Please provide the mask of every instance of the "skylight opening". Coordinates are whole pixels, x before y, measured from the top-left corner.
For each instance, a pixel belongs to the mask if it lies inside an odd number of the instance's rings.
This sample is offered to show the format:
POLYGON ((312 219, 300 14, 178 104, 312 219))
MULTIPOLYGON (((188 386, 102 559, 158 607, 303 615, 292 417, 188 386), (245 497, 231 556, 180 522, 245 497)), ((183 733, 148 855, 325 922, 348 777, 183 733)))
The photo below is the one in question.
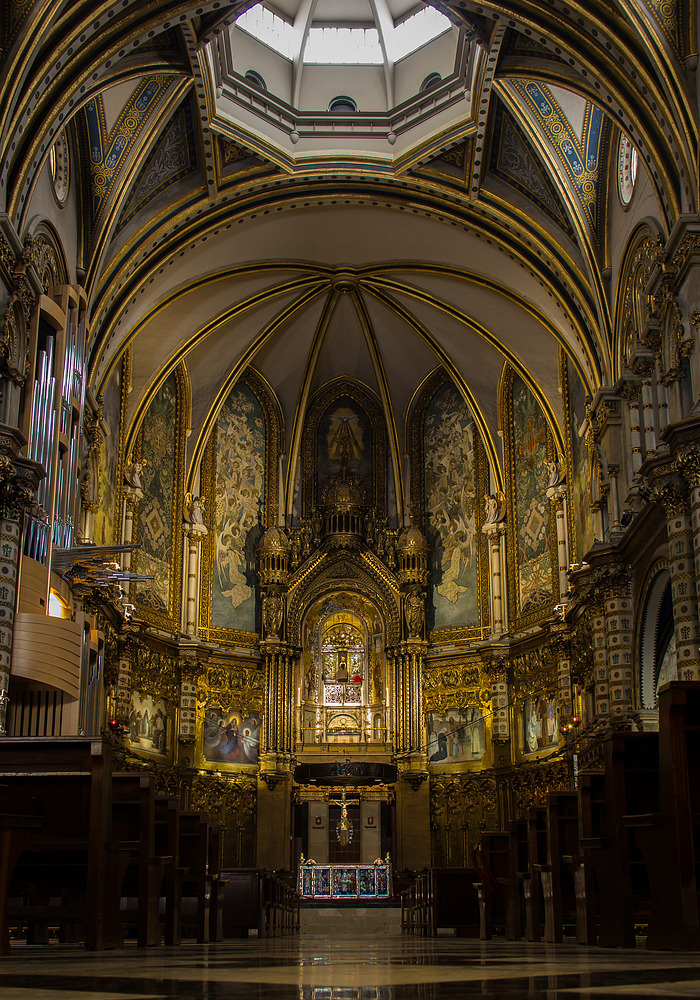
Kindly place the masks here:
POLYGON ((275 51, 293 61, 298 47, 298 39, 292 25, 260 4, 258 4, 237 18, 236 25, 275 51))
POLYGON ((398 61, 441 35, 451 28, 451 21, 433 7, 424 7, 413 15, 395 26, 387 41, 390 58, 394 61, 398 61))
POLYGON ((303 58, 305 64, 329 64, 382 65, 384 60, 377 29, 323 27, 318 29, 312 27, 309 31, 303 58))

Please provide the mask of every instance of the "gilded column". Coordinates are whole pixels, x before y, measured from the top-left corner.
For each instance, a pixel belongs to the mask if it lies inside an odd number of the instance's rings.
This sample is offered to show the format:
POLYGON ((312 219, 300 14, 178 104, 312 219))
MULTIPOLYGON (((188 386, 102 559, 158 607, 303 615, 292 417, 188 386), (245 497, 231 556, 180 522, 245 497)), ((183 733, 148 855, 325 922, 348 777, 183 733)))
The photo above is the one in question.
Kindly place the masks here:
POLYGON ((668 476, 660 480, 653 490, 652 498, 663 505, 666 513, 669 556, 669 570, 671 578, 678 678, 685 680, 700 680, 700 629, 698 621, 693 523, 691 518, 690 501, 685 483, 679 476, 668 476))
POLYGON ((488 540, 490 589, 491 597, 491 619, 493 636, 498 636, 503 633, 505 626, 505 613, 503 597, 503 550, 505 535, 505 525, 503 521, 487 521, 481 528, 488 540))

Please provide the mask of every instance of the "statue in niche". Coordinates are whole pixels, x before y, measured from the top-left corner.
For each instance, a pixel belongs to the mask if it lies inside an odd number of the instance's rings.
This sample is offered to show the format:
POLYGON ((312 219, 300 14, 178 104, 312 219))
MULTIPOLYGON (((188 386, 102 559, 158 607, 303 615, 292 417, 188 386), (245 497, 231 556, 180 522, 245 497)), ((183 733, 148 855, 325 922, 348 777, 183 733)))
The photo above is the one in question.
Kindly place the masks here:
POLYGON ((549 473, 549 477, 547 485, 548 488, 552 488, 561 485, 565 482, 566 478, 565 474, 561 470, 559 461, 555 459, 547 463, 547 468, 549 473))
POLYGON ((266 635, 272 635, 279 636, 280 631, 283 619, 283 603, 281 595, 275 591, 270 591, 265 596, 263 600, 263 619, 266 635))
POLYGON ((406 622, 410 638, 420 638, 422 632, 424 616, 423 597, 419 591, 414 590, 409 593, 406 600, 405 611, 406 622))

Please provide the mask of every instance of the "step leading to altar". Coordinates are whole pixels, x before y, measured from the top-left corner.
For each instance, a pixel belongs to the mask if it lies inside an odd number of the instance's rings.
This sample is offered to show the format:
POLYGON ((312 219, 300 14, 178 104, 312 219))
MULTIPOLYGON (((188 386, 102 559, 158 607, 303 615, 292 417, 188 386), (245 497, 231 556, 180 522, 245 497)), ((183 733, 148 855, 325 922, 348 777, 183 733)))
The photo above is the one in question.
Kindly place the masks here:
POLYGON ((401 907, 383 906, 374 906, 368 907, 347 905, 340 907, 302 907, 300 914, 300 934, 305 935, 321 935, 325 937, 366 936, 401 936, 401 907))

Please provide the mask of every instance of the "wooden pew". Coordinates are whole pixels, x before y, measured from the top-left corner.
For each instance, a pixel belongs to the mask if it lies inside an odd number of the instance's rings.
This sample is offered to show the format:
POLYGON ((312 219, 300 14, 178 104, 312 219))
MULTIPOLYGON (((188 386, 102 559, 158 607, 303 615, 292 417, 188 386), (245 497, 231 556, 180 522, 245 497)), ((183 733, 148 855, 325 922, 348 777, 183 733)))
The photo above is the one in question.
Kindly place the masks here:
MULTIPOLYGON (((597 893, 591 887, 591 898, 597 901, 595 917, 598 925, 598 944, 608 947, 635 947, 635 923, 648 923, 650 911, 650 898, 647 870, 638 844, 624 817, 658 811, 658 733, 614 732, 606 737, 604 744, 605 774, 579 774, 581 822, 580 846, 586 866, 595 877, 597 893)), ((587 919, 589 925, 593 922, 589 912, 587 919)))
POLYGON ((526 819, 518 819, 511 822, 509 829, 509 841, 508 874, 502 883, 505 896, 506 915, 505 928, 505 935, 507 940, 521 940, 523 935, 524 918, 524 902, 522 892, 522 882, 521 873, 528 868, 528 825, 526 819))
POLYGON ((182 886, 184 871, 179 862, 179 838, 180 810, 177 798, 168 796, 157 796, 155 802, 155 848, 156 856, 168 856, 173 858, 172 864, 166 865, 161 889, 161 898, 159 910, 161 916, 165 945, 179 945, 181 941, 181 922, 182 886))
POLYGON ((486 831, 482 834, 480 844, 474 852, 475 864, 480 880, 474 884, 477 889, 480 917, 480 939, 485 940, 491 939, 494 928, 505 931, 506 915, 505 894, 502 885, 509 877, 509 833, 505 831, 486 831))
POLYGON ((580 864, 578 805, 578 792, 552 792, 547 795, 545 807, 546 823, 547 863, 541 867, 542 896, 544 905, 545 927, 544 939, 548 942, 563 942, 564 923, 576 926, 577 921, 576 895, 573 875, 574 867, 580 864))
MULTIPOLYGON (((114 863, 113 869, 117 890, 122 901, 122 914, 128 920, 130 908, 127 900, 137 900, 136 912, 137 943, 141 948, 161 944, 159 913, 161 890, 167 870, 175 867, 175 856, 156 854, 156 803, 155 782, 151 775, 136 773, 113 774, 112 785, 112 824, 114 863)), ((174 908, 174 901, 170 902, 170 909, 174 908)))
POLYGON ((520 853, 520 862, 525 864, 518 872, 522 890, 525 913, 525 937, 527 941, 537 942, 541 940, 543 920, 543 906, 540 875, 541 866, 547 864, 547 845, 546 812, 543 806, 531 806, 526 813, 526 832, 527 850, 520 853))
POLYGON ((688 950, 700 950, 700 921, 698 891, 698 858, 695 846, 700 829, 700 682, 675 681, 663 686, 658 693, 659 715, 659 781, 658 810, 650 803, 644 813, 625 815, 626 824, 636 837, 644 856, 649 878, 651 905, 647 942, 649 948, 688 950))
POLYGON ((66 737, 52 738, 27 738, 4 737, 0 762, 0 779, 6 787, 4 812, 11 815, 41 817, 44 821, 37 827, 25 826, 20 835, 3 838, 9 847, 0 864, 2 923, 0 931, 0 949, 9 950, 8 917, 26 922, 39 934, 51 923, 57 924, 78 923, 84 928, 85 947, 90 950, 119 946, 120 941, 113 934, 114 914, 119 902, 110 890, 109 875, 111 831, 111 746, 104 740, 66 737), (21 892, 11 909, 8 913, 8 899, 14 891, 21 892))
POLYGON ((426 918, 428 922, 428 933, 436 937, 439 928, 453 928, 457 936, 465 937, 478 937, 480 928, 480 920, 478 894, 474 887, 481 874, 473 868, 431 868, 428 877, 428 888, 429 904, 426 908, 426 918))
MULTIPOLYGON (((211 881, 208 868, 209 856, 209 826, 207 813, 187 811, 180 813, 179 861, 183 871, 182 880, 182 924, 183 932, 193 933, 198 943, 208 943, 211 924, 211 881)), ((214 905, 219 905, 216 899, 214 905)))

